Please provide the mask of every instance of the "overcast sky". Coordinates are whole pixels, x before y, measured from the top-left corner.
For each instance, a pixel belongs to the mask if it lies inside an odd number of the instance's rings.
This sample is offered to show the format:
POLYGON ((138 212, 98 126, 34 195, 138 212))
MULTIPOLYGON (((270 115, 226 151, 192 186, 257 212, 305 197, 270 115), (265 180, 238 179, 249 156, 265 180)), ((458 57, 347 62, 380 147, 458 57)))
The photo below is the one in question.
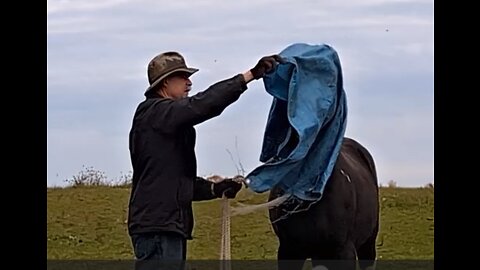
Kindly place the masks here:
MULTIPOLYGON (((384 184, 393 179, 399 186, 423 186, 433 180, 433 0, 266 0, 244 1, 197 0, 193 1, 172 0, 47 0, 47 107, 47 186, 62 186, 86 167, 105 172, 109 179, 117 179, 132 171, 128 148, 128 134, 136 107, 144 98, 144 92, 148 85, 146 67, 151 58, 164 51, 175 50, 184 55, 188 65, 201 70, 191 77, 193 83, 193 94, 206 89, 209 85, 250 69, 262 56, 278 53, 293 43, 328 44, 336 50, 341 61, 348 108, 346 136, 354 138, 370 150, 376 162, 379 181, 384 184)), ((258 166, 265 126, 272 98, 265 90, 262 80, 249 83, 249 89, 219 116, 196 126, 197 144, 198 175, 220 174, 226 176, 236 175, 239 159, 247 173, 258 166)))

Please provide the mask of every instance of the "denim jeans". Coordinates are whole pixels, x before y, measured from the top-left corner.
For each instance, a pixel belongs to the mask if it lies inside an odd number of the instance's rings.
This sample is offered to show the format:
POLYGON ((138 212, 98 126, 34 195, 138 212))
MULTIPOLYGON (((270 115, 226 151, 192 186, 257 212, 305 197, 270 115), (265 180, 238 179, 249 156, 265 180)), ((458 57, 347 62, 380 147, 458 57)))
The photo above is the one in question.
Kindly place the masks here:
POLYGON ((154 269, 181 269, 186 258, 186 239, 180 234, 172 232, 160 232, 158 233, 152 233, 136 234, 131 236, 134 251, 136 259, 135 264, 135 270, 154 269))

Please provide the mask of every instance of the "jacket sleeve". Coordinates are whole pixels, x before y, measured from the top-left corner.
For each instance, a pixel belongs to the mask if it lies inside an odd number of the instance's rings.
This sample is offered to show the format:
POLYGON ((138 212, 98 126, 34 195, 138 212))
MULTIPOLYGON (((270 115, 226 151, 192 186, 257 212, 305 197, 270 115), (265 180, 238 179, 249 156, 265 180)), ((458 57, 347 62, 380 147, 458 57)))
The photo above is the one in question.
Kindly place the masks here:
POLYGON ((221 114, 226 107, 236 101, 247 88, 243 75, 239 74, 231 78, 216 83, 204 91, 198 93, 190 97, 177 100, 167 99, 160 99, 154 106, 153 116, 155 117, 153 128, 160 129, 164 132, 173 132, 180 127, 187 126, 194 126, 204 121, 217 116, 221 114))
POLYGON ((200 177, 196 177, 194 184, 193 201, 196 201, 209 200, 217 198, 213 193, 212 190, 212 186, 214 183, 205 179, 200 177))

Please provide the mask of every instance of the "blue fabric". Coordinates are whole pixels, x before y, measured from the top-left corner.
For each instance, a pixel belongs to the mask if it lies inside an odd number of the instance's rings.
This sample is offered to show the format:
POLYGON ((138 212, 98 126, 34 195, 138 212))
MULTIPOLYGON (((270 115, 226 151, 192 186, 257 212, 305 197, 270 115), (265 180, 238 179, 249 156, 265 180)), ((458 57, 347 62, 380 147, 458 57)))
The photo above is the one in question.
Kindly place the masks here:
POLYGON ((315 201, 320 199, 327 181, 336 162, 343 139, 346 127, 347 108, 340 61, 336 51, 328 45, 313 45, 297 43, 286 47, 280 54, 287 62, 283 64, 279 64, 273 72, 264 77, 265 90, 274 97, 269 114, 263 140, 263 144, 260 159, 263 164, 256 168, 246 176, 249 188, 258 193, 265 192, 277 184, 283 190, 303 200, 315 201))

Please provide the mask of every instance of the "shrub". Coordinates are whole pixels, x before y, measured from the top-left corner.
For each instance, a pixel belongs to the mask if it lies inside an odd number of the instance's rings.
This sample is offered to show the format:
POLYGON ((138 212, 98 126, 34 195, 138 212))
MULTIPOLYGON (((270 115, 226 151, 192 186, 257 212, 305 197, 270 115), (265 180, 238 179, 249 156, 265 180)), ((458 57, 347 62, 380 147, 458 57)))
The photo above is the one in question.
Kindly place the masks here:
POLYGON ((77 174, 71 177, 73 178, 70 179, 66 179, 65 182, 66 182, 71 186, 95 186, 108 185, 107 178, 105 172, 98 170, 97 170, 92 167, 85 167, 85 165, 84 165, 82 170, 77 174))
POLYGON ((121 176, 117 179, 108 179, 105 172, 92 168, 94 167, 89 167, 83 166, 83 169, 75 175, 70 179, 63 180, 70 186, 76 187, 79 186, 106 186, 127 187, 131 187, 132 181, 132 173, 131 171, 125 174, 121 172, 121 176))
POLYGON ((132 177, 133 171, 132 173, 131 171, 126 174, 121 173, 121 175, 119 179, 113 183, 112 184, 113 186, 126 187, 131 187, 132 183, 132 177))
POLYGON ((392 180, 390 180, 387 185, 388 185, 389 188, 396 188, 397 186, 397 185, 396 181, 392 180))

